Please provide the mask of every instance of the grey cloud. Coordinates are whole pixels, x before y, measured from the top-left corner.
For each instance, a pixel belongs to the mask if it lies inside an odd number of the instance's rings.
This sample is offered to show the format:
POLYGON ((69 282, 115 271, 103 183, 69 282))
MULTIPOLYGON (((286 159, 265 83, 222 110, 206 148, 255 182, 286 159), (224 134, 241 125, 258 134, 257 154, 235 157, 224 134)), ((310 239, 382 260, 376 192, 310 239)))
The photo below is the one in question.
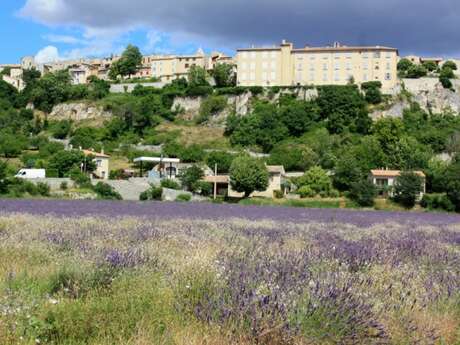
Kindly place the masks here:
POLYGON ((322 45, 337 41, 347 44, 387 45, 399 48, 404 53, 451 55, 460 55, 460 48, 458 44, 460 36, 460 2, 456 0, 266 0, 128 0, 28 0, 22 11, 23 15, 50 25, 68 25, 69 23, 94 30, 116 30, 140 27, 148 27, 173 34, 189 35, 207 42, 232 48, 254 44, 276 44, 284 38, 294 41, 296 45, 301 46, 305 44, 322 45))

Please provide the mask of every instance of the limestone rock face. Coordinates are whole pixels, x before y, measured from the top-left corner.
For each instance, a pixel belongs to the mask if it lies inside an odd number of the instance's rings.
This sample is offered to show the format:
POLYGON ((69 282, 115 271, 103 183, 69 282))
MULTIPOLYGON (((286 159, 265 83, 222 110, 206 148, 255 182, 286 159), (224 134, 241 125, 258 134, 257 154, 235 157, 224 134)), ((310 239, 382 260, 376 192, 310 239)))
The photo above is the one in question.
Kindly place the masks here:
POLYGON ((48 116, 49 119, 56 120, 66 120, 79 121, 93 119, 107 119, 113 116, 110 111, 106 111, 101 107, 93 104, 89 104, 84 102, 76 102, 74 103, 64 103, 56 105, 48 116))
POLYGON ((203 97, 176 97, 171 108, 172 111, 180 110, 180 117, 186 120, 193 120, 199 113, 200 108, 203 97))
POLYGON ((418 103, 424 110, 433 112, 434 113, 439 113, 450 110, 456 113, 460 112, 460 81, 456 79, 452 80, 454 91, 444 88, 437 78, 423 78, 419 79, 404 79, 403 81, 405 89, 414 96, 413 100, 418 103))

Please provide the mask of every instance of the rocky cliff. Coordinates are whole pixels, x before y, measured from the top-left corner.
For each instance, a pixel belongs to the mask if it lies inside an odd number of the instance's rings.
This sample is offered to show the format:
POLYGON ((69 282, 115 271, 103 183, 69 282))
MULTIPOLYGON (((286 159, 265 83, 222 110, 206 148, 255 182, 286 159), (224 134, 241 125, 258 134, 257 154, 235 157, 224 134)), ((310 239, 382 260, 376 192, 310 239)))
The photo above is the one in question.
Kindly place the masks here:
POLYGON ((76 121, 109 119, 113 114, 109 111, 105 111, 101 106, 97 106, 93 104, 85 102, 75 102, 73 103, 64 103, 56 105, 48 116, 48 119, 55 120, 71 120, 76 121))

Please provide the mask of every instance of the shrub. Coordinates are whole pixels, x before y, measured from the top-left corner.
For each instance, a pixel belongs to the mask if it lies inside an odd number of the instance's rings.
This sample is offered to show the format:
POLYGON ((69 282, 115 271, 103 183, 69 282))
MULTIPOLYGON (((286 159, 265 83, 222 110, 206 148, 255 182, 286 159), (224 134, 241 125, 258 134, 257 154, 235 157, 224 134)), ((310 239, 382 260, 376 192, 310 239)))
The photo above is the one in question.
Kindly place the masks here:
POLYGON ((37 193, 42 196, 49 196, 50 194, 50 186, 46 183, 39 182, 38 184, 37 182, 36 189, 37 193))
POLYGON ((202 85, 204 86, 189 86, 186 90, 186 95, 190 97, 206 96, 212 94, 213 90, 214 89, 210 86, 206 86, 202 85))
POLYGON ((275 190, 274 193, 274 197, 277 199, 282 199, 284 198, 284 194, 282 190, 275 190))
POLYGON ((214 96, 212 95, 203 100, 200 106, 199 115, 196 121, 199 124, 203 123, 209 120, 210 117, 224 110, 227 105, 227 101, 226 97, 222 96, 214 96))
POLYGON ((187 202, 191 201, 191 195, 189 194, 181 194, 176 197, 176 201, 181 202, 187 202))
POLYGON ((377 195, 377 190, 373 183, 366 179, 358 182, 351 183, 351 187, 350 191, 348 195, 350 199, 354 201, 359 205, 365 207, 370 207, 374 205, 374 200, 377 195))
POLYGON ((60 189, 65 191, 66 190, 68 189, 68 183, 66 181, 62 181, 64 182, 61 182, 60 187, 60 189))
POLYGON ((327 172, 320 167, 317 166, 310 169, 301 177, 295 179, 294 182, 299 188, 306 186, 310 187, 316 195, 320 193, 325 192, 327 196, 332 189, 332 183, 331 179, 328 175, 327 172))
POLYGON ((161 181, 161 187, 170 189, 179 190, 181 189, 181 186, 175 181, 171 179, 164 179, 162 180, 161 181))
POLYGON ((422 199, 420 203, 421 206, 428 209, 433 210, 443 210, 448 211, 450 212, 455 211, 455 206, 449 199, 446 194, 425 194, 422 199))
POLYGON ((150 189, 141 193, 140 198, 141 201, 154 200, 162 200, 163 188, 161 187, 157 187, 153 185, 151 185, 150 189))
POLYGON ((213 190, 213 184, 209 182, 203 181, 198 181, 194 186, 194 191, 204 196, 209 196, 212 194, 213 190))
POLYGON ((298 194, 302 197, 300 198, 315 197, 317 193, 309 186, 308 185, 304 185, 297 190, 297 194, 298 194))
POLYGON ((106 183, 100 182, 98 182, 93 188, 93 189, 101 199, 110 200, 122 200, 122 198, 120 194, 111 186, 106 183))
POLYGON ((77 168, 70 170, 70 177, 78 186, 82 187, 86 187, 91 186, 90 181, 91 181, 89 177, 79 169, 77 168))
POLYGON ((195 190, 197 186, 197 182, 201 180, 204 176, 204 172, 203 171, 199 166, 195 165, 193 165, 185 170, 179 177, 183 187, 187 189, 189 191, 193 191, 195 190))

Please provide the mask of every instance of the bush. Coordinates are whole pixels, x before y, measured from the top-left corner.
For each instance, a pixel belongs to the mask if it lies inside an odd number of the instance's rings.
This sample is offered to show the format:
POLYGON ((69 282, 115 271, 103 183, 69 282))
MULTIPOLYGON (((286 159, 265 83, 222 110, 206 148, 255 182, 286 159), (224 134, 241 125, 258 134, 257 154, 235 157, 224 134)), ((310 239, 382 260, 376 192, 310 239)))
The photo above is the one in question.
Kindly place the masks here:
POLYGON ((374 205, 374 200, 377 195, 377 190, 373 183, 367 179, 357 182, 351 183, 351 189, 348 195, 349 198, 354 201, 359 205, 365 207, 370 207, 374 205))
POLYGON ((203 181, 198 181, 194 186, 194 191, 204 196, 210 196, 213 192, 213 184, 209 182, 203 181))
POLYGON ((181 202, 187 202, 191 201, 191 195, 189 194, 181 194, 176 197, 176 201, 181 202))
POLYGON ((323 192, 327 195, 332 189, 332 183, 331 179, 328 175, 327 172, 320 167, 317 166, 310 169, 301 177, 294 179, 294 183, 300 188, 304 186, 308 186, 316 194, 323 192))
POLYGON ((200 106, 199 115, 196 121, 199 125, 209 120, 210 117, 224 110, 227 106, 227 101, 226 97, 222 96, 215 96, 211 95, 202 102, 200 106))
POLYGON ((179 178, 184 188, 189 191, 195 191, 197 187, 197 183, 204 177, 204 172, 199 166, 195 165, 194 165, 184 170, 186 171, 182 172, 179 178))
POLYGON ((86 187, 91 186, 90 182, 91 182, 90 178, 85 173, 81 172, 81 170, 77 168, 76 168, 70 171, 70 177, 78 186, 82 187, 86 187))
POLYGON ((60 189, 65 191, 66 190, 68 189, 68 183, 65 181, 60 184, 60 189))
POLYGON ((93 189, 101 199, 108 200, 122 200, 122 198, 120 194, 111 186, 106 183, 100 182, 98 182, 93 188, 93 189))
POLYGON ((181 186, 175 181, 171 179, 164 179, 162 180, 161 181, 161 187, 170 189, 179 190, 181 189, 181 186))
POLYGON ((415 204, 419 196, 423 189, 422 182, 423 184, 423 178, 417 174, 413 172, 402 172, 398 178, 396 179, 394 191, 394 200, 398 203, 402 205, 407 208, 412 208, 415 204))
POLYGON ((203 85, 204 86, 189 86, 186 90, 186 95, 190 97, 206 96, 211 94, 213 93, 213 89, 211 86, 207 86, 203 85))
POLYGON ((37 182, 36 189, 37 193, 42 196, 49 196, 50 194, 50 186, 46 183, 39 182, 38 184, 37 182))
POLYGON ((274 193, 274 197, 277 199, 283 199, 284 197, 284 192, 281 190, 275 190, 274 193))
POLYGON ((154 200, 162 200, 163 188, 161 187, 157 187, 153 185, 151 185, 150 189, 141 193, 140 198, 141 201, 154 200))
POLYGON ((301 198, 305 198, 310 197, 308 198, 315 197, 317 193, 310 187, 310 186, 306 185, 301 187, 297 190, 297 194, 299 194, 301 198))
POLYGON ((443 210, 448 211, 450 212, 455 211, 455 206, 449 199, 446 194, 425 194, 422 199, 420 203, 421 206, 430 210, 443 210))

